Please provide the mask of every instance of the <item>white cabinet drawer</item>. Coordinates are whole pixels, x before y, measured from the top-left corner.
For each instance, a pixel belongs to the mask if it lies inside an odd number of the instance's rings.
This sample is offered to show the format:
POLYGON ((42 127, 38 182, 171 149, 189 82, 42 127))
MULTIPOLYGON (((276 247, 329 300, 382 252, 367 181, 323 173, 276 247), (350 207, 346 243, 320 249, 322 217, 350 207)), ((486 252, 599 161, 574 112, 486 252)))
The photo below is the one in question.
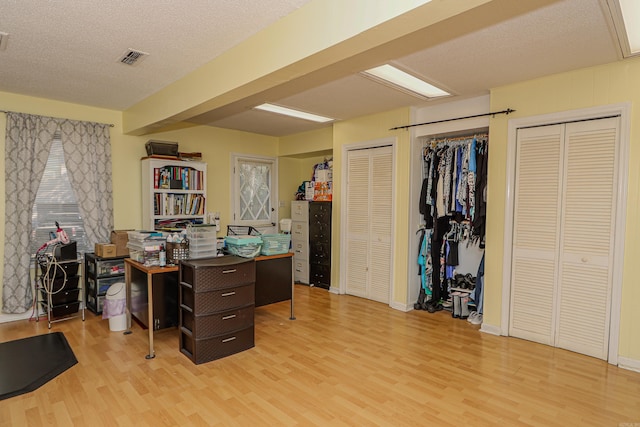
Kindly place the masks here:
POLYGON ((294 255, 297 259, 301 259, 308 260, 309 258, 309 245, 307 241, 303 240, 292 240, 292 248, 294 255))
POLYGON ((291 234, 292 236, 292 241, 303 241, 308 242, 309 236, 308 228, 308 224, 303 222, 294 221, 292 224, 291 234))
POLYGON ((308 212, 309 209, 308 204, 309 202, 305 201, 291 201, 291 217, 292 221, 301 221, 308 224, 308 217, 309 219, 308 212))
POLYGON ((309 284, 309 265, 308 260, 304 259, 299 259, 293 258, 294 266, 294 281, 305 284, 309 284))

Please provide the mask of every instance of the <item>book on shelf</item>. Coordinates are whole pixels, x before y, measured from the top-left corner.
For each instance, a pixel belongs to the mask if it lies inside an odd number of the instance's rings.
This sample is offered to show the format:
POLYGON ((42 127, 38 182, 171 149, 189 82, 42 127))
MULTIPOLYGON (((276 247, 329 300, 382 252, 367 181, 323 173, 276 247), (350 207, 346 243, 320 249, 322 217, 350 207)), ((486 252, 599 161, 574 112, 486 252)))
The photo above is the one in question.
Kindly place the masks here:
POLYGON ((204 173, 201 171, 191 167, 173 166, 166 166, 159 168, 154 168, 154 188, 159 189, 204 190, 204 173))

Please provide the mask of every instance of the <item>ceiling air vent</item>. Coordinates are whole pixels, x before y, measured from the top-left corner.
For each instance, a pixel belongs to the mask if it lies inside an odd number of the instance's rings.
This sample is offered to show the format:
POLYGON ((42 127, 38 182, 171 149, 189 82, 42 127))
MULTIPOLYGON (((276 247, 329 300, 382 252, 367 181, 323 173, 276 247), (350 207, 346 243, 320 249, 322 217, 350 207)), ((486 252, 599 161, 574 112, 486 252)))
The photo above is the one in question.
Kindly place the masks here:
POLYGON ((136 50, 129 48, 124 53, 118 60, 118 62, 128 65, 132 66, 136 65, 142 61, 145 57, 149 55, 148 53, 136 50))

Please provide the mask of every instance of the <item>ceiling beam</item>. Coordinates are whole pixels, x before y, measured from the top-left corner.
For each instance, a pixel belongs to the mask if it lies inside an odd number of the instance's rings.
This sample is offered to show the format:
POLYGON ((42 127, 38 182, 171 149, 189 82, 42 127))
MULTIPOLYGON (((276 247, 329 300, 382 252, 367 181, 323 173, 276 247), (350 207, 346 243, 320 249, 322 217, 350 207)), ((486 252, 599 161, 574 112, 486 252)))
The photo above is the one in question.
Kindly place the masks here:
POLYGON ((248 99, 253 99, 259 94, 349 59, 462 13, 495 0, 434 0, 428 4, 418 0, 400 0, 373 3, 369 0, 315 0, 253 36, 181 79, 140 102, 123 112, 124 131, 128 134, 142 135, 159 131, 207 112, 248 99))

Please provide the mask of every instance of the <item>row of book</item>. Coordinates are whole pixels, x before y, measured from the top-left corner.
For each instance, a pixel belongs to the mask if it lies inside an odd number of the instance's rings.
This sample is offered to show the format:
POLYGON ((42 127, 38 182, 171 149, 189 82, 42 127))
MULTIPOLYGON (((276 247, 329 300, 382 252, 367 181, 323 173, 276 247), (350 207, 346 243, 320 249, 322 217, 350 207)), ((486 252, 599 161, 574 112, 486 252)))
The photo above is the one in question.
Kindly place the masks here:
POLYGON ((194 190, 204 190, 204 173, 201 171, 190 167, 172 166, 165 166, 161 168, 154 168, 154 188, 159 189, 171 189, 194 190))
POLYGON ((204 215, 205 207, 205 197, 201 194, 181 194, 159 193, 155 193, 154 198, 154 215, 204 215))

